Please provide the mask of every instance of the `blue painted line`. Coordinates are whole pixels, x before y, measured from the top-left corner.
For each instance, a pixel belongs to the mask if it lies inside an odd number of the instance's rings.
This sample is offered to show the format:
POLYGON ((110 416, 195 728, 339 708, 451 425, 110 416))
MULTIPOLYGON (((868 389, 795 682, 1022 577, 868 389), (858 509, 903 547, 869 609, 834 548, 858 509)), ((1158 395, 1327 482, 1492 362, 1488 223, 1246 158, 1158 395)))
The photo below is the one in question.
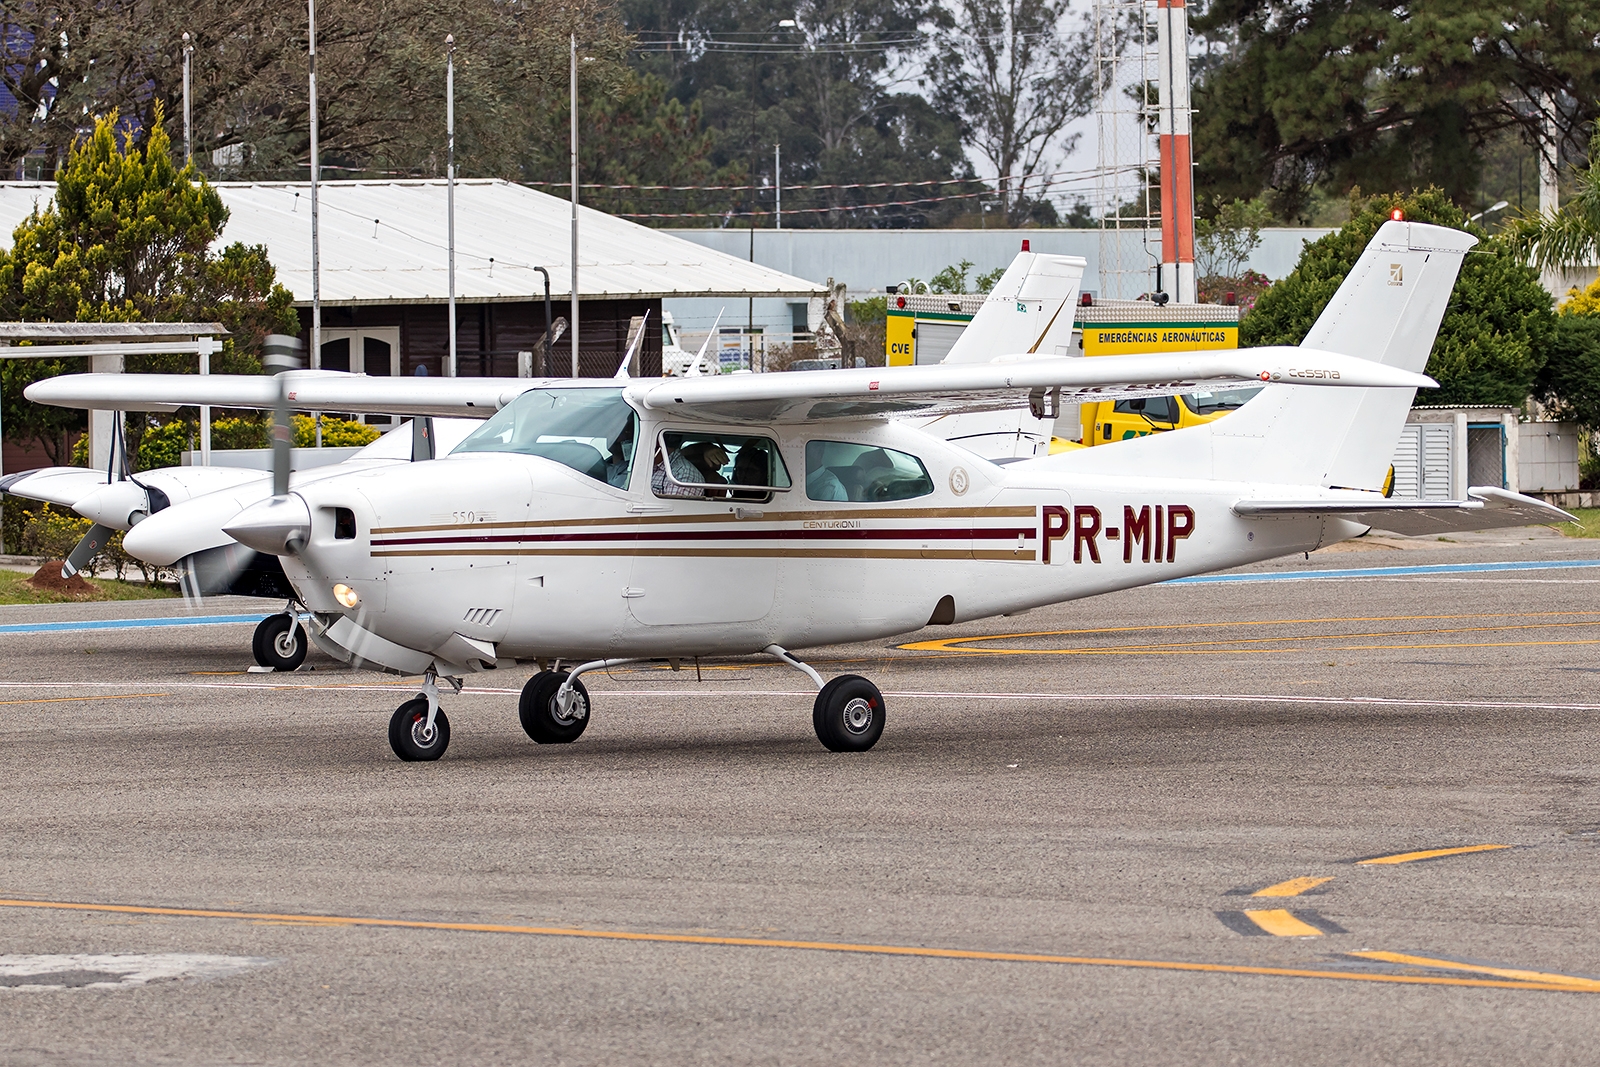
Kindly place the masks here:
POLYGON ((28 624, 0 625, 0 634, 38 633, 172 627, 248 623, 256 623, 269 616, 265 614, 237 614, 232 615, 192 616, 85 621, 74 621, 28 624))
POLYGON ((1600 560, 1558 560, 1404 566, 1377 568, 1210 575, 1203 575, 1174 579, 1164 584, 1188 584, 1288 581, 1324 579, 1351 579, 1400 576, 1585 568, 1600 567, 1600 560))

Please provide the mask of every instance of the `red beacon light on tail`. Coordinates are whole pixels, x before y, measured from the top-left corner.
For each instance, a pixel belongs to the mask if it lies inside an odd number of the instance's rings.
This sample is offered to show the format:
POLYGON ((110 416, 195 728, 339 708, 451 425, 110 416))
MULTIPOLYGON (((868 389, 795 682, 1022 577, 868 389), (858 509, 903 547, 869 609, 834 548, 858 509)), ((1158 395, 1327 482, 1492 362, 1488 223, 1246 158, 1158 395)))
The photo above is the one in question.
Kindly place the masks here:
POLYGON ((1396 221, 1404 221, 1404 215, 1403 210, 1399 208, 1394 208, 1391 213, 1391 220, 1396 221))

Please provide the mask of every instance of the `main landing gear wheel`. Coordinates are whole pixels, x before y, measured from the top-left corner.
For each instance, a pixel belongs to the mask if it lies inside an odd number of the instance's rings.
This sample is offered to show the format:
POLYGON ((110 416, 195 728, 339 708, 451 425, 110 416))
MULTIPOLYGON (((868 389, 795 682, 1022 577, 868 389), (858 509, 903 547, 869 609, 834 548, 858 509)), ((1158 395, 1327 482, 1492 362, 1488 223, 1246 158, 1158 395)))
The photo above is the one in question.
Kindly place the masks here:
POLYGON ((292 615, 277 614, 269 616, 258 625, 253 636, 252 649, 255 660, 261 666, 282 672, 292 672, 302 664, 307 654, 307 637, 304 629, 292 615))
POLYGON ((583 733, 589 721, 590 703, 589 694, 580 679, 572 683, 570 704, 565 710, 561 708, 557 693, 568 674, 542 671, 531 678, 523 689, 519 704, 519 716, 524 730, 533 741, 542 744, 561 744, 574 742, 583 733))
POLYGON ((428 699, 419 696, 401 705, 392 716, 389 726, 389 741, 394 752, 403 762, 437 761, 444 753, 449 743, 449 723, 442 709, 435 715, 431 728, 427 725, 428 699))
POLYGON ((879 740, 885 726, 885 707, 882 694, 872 682, 860 676, 842 675, 831 680, 822 689, 815 700, 813 721, 817 737, 826 748, 834 752, 867 751, 879 740))

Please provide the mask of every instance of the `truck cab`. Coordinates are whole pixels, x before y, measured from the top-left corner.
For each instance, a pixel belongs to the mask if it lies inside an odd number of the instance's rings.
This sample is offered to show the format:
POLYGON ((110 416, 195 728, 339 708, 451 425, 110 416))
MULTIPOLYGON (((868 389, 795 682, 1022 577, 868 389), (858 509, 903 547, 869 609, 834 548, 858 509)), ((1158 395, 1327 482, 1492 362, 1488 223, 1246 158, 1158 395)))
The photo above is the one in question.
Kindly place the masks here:
POLYGON ((1200 390, 1184 395, 1088 402, 1079 405, 1083 446, 1090 447, 1214 421, 1239 408, 1260 391, 1260 386, 1229 389, 1200 390))

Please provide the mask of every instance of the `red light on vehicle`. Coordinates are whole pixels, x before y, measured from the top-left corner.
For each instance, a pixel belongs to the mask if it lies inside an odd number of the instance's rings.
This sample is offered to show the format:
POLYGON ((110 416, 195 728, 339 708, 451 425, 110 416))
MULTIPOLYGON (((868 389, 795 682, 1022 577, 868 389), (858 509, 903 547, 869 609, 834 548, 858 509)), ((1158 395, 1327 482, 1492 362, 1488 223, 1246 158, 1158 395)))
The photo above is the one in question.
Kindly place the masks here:
POLYGON ((1395 208, 1391 213, 1391 219, 1394 221, 1404 221, 1404 214, 1401 208, 1395 208))
POLYGON ((1080 302, 1080 306, 1087 307, 1094 306, 1094 301, 1093 294, 1088 292, 1081 293, 1080 302))
POLYGON ((903 309, 906 305, 905 297, 901 296, 896 298, 896 308, 903 309))

